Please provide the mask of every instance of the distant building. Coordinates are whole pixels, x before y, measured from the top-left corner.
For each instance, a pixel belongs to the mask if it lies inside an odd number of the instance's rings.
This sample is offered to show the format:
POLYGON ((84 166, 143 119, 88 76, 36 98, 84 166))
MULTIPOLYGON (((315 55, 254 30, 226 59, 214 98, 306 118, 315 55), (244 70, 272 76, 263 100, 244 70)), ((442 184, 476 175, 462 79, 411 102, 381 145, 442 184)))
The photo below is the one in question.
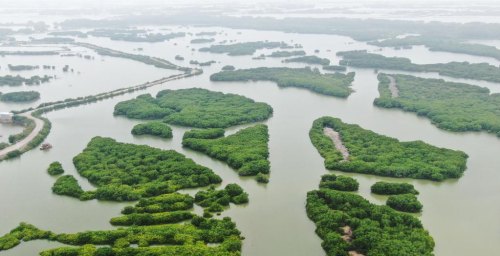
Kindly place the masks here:
POLYGON ((13 119, 13 114, 9 112, 0 112, 0 123, 12 123, 13 119))

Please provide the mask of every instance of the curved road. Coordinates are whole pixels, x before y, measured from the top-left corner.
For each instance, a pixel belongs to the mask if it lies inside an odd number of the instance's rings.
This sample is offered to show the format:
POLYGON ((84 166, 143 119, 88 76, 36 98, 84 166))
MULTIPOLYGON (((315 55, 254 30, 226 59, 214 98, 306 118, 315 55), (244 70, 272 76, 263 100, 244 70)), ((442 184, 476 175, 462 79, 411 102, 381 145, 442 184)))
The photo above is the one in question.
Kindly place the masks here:
POLYGON ((43 128, 44 124, 43 120, 36 118, 31 115, 33 111, 30 111, 19 115, 23 116, 35 122, 35 127, 31 133, 26 137, 20 141, 1 150, 0 151, 0 159, 2 159, 10 152, 17 150, 21 150, 27 146, 39 133, 43 128))
MULTIPOLYGON (((31 115, 34 110, 20 114, 20 115, 32 120, 35 122, 35 127, 31 133, 25 138, 20 141, 1 150, 0 151, 0 160, 5 158, 7 154, 13 151, 17 150, 21 150, 25 148, 40 132, 43 128, 44 124, 44 121, 31 115)), ((193 69, 188 72, 181 74, 162 78, 151 82, 147 82, 143 84, 138 85, 121 89, 120 91, 127 91, 130 89, 143 89, 157 85, 162 84, 169 81, 187 77, 194 75, 202 74, 202 71, 197 69, 193 69)), ((112 94, 117 93, 117 91, 107 93, 112 94)), ((106 94, 106 93, 100 95, 102 96, 106 94)))

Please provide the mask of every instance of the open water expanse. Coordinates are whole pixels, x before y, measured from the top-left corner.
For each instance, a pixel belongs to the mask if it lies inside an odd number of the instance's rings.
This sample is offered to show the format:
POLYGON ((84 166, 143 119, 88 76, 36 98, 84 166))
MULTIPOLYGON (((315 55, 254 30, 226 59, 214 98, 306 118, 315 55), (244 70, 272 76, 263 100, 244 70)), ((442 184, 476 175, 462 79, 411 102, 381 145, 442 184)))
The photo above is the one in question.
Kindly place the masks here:
MULTIPOLYGON (((453 133, 438 129, 426 119, 411 113, 377 108, 371 104, 377 96, 377 75, 373 69, 348 69, 357 73, 352 87, 355 91, 349 98, 343 99, 316 94, 303 89, 280 88, 271 82, 211 82, 208 77, 225 65, 233 65, 237 68, 273 66, 303 67, 303 64, 282 63, 280 57, 254 61, 251 56, 231 56, 198 52, 198 48, 210 44, 189 44, 194 35, 159 43, 131 43, 91 37, 78 40, 126 52, 137 53, 136 48, 143 48, 142 54, 164 58, 182 66, 189 66, 189 60, 206 61, 214 60, 218 63, 205 68, 202 75, 170 82, 141 91, 87 105, 55 111, 46 115, 52 123, 52 129, 46 140, 54 146, 50 151, 31 150, 17 159, 0 162, 0 233, 6 233, 23 221, 57 232, 111 229, 109 218, 120 215, 120 210, 128 204, 92 201, 84 202, 52 194, 51 187, 56 180, 45 172, 51 161, 60 161, 68 174, 75 175, 84 189, 92 186, 79 177, 72 163, 72 158, 83 150, 93 136, 111 137, 121 142, 144 144, 164 149, 173 149, 212 169, 224 179, 223 184, 238 183, 249 193, 249 205, 233 206, 222 214, 234 219, 244 238, 242 255, 324 255, 320 240, 314 232, 316 226, 307 218, 305 209, 306 193, 318 186, 321 175, 326 174, 322 159, 311 143, 308 134, 314 120, 324 115, 338 117, 348 123, 354 123, 381 134, 397 138, 403 141, 420 140, 436 146, 465 151, 469 156, 467 170, 460 179, 437 182, 419 180, 386 178, 368 175, 350 174, 360 182, 360 193, 374 203, 383 204, 386 197, 371 195, 369 188, 374 182, 382 180, 410 182, 420 191, 419 199, 424 206, 420 219, 436 241, 435 254, 439 256, 466 255, 497 255, 500 250, 500 150, 500 138, 484 133, 453 133), (271 169, 270 182, 264 186, 253 179, 242 178, 224 163, 196 152, 181 147, 182 134, 189 128, 173 127, 174 138, 165 140, 149 137, 133 137, 130 132, 133 126, 141 121, 113 116, 114 104, 144 93, 156 94, 159 90, 204 87, 210 90, 239 94, 272 105, 274 115, 264 123, 268 125, 271 169), (176 54, 185 57, 185 61, 173 61, 176 54)), ((93 51, 81 48, 70 48, 75 52, 80 52, 94 56, 92 60, 76 57, 44 56, 36 57, 16 56, 0 57, 1 74, 10 73, 3 67, 9 65, 56 65, 55 71, 25 71, 28 75, 39 74, 57 75, 57 79, 52 82, 32 87, 1 88, 2 92, 33 89, 41 93, 41 101, 21 105, 0 103, 0 110, 20 109, 44 102, 88 95, 146 82, 177 73, 125 59, 99 56, 93 51), (75 71, 66 73, 61 70, 64 65, 69 65, 75 71)), ((302 44, 306 52, 328 58, 335 64, 338 60, 334 52, 347 50, 366 49, 388 56, 406 57, 417 63, 440 63, 452 61, 486 62, 496 65, 500 64, 498 60, 459 54, 432 52, 423 47, 404 50, 379 49, 345 37, 330 35, 312 35, 218 28, 169 27, 153 28, 184 32, 217 31, 216 42, 225 40, 239 42, 267 40, 302 44)), ((36 241, 21 245, 0 255, 38 255, 39 250, 61 246, 54 242, 36 241)), ((500 84, 443 77, 433 73, 411 73, 418 76, 441 78, 451 81, 460 81, 487 87, 493 92, 500 92, 500 84)), ((16 128, 2 125, 0 131, 4 140, 9 134, 20 132, 16 128)), ((262 50, 253 55, 268 54, 274 50, 262 50)), ((243 127, 231 127, 226 133, 233 133, 243 127)))

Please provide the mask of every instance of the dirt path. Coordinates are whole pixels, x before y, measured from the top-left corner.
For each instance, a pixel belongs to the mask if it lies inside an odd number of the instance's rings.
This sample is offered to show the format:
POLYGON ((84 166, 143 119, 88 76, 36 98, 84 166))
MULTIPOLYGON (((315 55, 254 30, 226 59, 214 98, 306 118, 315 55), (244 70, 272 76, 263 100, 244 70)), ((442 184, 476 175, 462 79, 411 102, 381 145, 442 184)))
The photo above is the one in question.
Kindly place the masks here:
POLYGON ((347 148, 343 144, 339 133, 329 127, 325 127, 323 130, 324 134, 331 138, 334 144, 336 149, 341 152, 343 159, 342 161, 348 161, 349 159, 349 153, 347 148))
POLYGON ((387 76, 390 81, 389 86, 388 86, 391 93, 392 98, 396 98, 399 97, 399 89, 397 87, 396 81, 394 77, 390 76, 387 76))
POLYGON ((43 120, 36 118, 31 115, 32 111, 25 113, 19 115, 23 116, 35 122, 35 127, 32 131, 27 137, 16 143, 1 150, 0 151, 0 159, 4 158, 8 153, 16 150, 20 150, 26 147, 38 134, 43 128, 44 124, 43 120))

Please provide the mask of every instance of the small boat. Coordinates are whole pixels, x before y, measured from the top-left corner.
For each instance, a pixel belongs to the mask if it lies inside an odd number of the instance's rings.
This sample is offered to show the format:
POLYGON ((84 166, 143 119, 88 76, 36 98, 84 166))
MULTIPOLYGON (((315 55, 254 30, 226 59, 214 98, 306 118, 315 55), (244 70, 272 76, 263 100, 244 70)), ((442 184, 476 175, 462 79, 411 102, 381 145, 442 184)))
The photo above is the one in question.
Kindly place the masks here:
POLYGON ((40 150, 47 150, 52 148, 52 145, 49 143, 44 143, 40 146, 40 150))

